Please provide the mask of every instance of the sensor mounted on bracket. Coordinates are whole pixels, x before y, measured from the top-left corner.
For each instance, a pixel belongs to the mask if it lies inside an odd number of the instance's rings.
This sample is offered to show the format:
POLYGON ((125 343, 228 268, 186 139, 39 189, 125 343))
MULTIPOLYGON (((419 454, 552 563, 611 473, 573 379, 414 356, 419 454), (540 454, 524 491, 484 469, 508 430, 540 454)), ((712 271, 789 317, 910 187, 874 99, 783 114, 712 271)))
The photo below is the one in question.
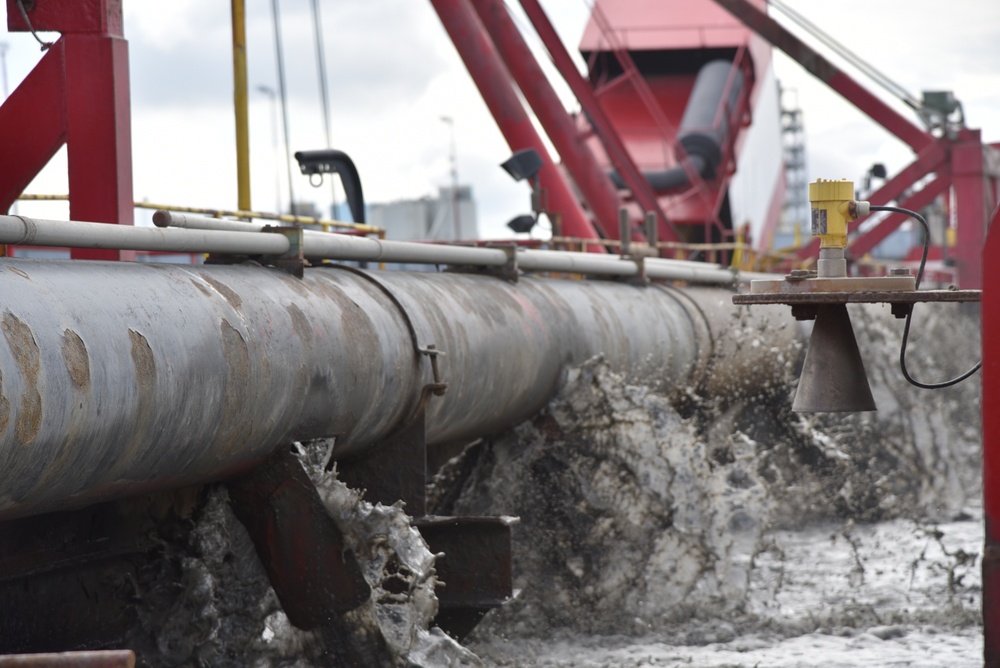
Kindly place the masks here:
POLYGON ((855 200, 853 182, 818 180, 809 186, 812 209, 812 235, 821 238, 820 254, 816 270, 795 270, 781 279, 751 280, 750 292, 732 296, 735 305, 784 304, 791 306, 793 318, 815 321, 793 407, 798 412, 851 412, 876 410, 846 305, 850 303, 888 303, 895 318, 906 318, 902 342, 901 371, 908 381, 920 387, 935 389, 956 383, 974 373, 978 365, 961 376, 945 383, 925 384, 914 381, 905 368, 905 350, 913 304, 917 302, 978 302, 982 298, 980 290, 918 290, 926 260, 929 236, 926 222, 918 213, 895 207, 872 207, 869 203, 855 200), (913 276, 908 268, 893 268, 886 277, 854 277, 847 275, 845 249, 847 245, 848 223, 874 210, 896 211, 911 215, 924 226, 924 250, 917 276, 913 276))

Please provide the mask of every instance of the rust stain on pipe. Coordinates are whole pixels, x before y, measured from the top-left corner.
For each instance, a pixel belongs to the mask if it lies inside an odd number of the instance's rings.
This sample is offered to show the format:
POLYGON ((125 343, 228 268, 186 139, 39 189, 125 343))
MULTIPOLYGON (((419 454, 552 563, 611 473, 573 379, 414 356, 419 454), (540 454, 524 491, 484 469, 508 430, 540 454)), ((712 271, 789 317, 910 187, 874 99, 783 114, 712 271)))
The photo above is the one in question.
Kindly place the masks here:
POLYGON ((13 354, 24 380, 24 389, 19 410, 16 417, 16 432, 18 442, 23 445, 31 442, 39 432, 42 416, 42 404, 38 386, 40 371, 40 352, 30 328, 9 311, 7 311, 0 326, 13 354))
POLYGON ((307 318, 300 308, 296 304, 292 303, 287 305, 286 309, 289 314, 295 331, 305 344, 310 344, 312 337, 312 328, 307 318))
POLYGON ((239 295, 233 290, 219 281, 203 273, 200 277, 204 280, 220 293, 234 309, 238 309, 242 306, 242 301, 239 295))
POLYGON ((212 295, 211 291, 206 288, 201 282, 191 279, 190 283, 191 282, 203 295, 211 297, 212 295))
POLYGON ((145 336, 133 329, 129 329, 130 351, 134 367, 137 396, 136 417, 135 428, 123 455, 120 459, 121 464, 118 469, 128 464, 138 453, 141 446, 145 439, 146 430, 155 415, 156 405, 155 391, 157 374, 155 358, 150 346, 145 336))
POLYGON ((31 280, 30 276, 24 271, 18 268, 14 267, 8 267, 9 271, 26 279, 31 280))
POLYGON ((85 344, 76 332, 66 328, 63 335, 62 352, 67 369, 75 387, 86 392, 90 385, 90 375, 89 356, 85 344))
MULTIPOLYGON (((7 428, 9 423, 10 413, 9 400, 2 394, 0 394, 0 434, 4 433, 7 428)), ((0 373, 0 388, 2 388, 2 373, 0 373)))
POLYGON ((237 420, 246 403, 246 394, 250 380, 250 361, 248 347, 241 333, 223 318, 220 325, 224 356, 226 363, 225 400, 221 425, 235 425, 234 438, 230 439, 225 451, 229 452, 248 432, 252 432, 252 416, 245 416, 246 420, 237 420))
POLYGON ((136 383, 140 398, 147 395, 152 398, 156 380, 156 367, 153 353, 145 336, 134 330, 128 329, 131 346, 131 355, 136 373, 136 383))

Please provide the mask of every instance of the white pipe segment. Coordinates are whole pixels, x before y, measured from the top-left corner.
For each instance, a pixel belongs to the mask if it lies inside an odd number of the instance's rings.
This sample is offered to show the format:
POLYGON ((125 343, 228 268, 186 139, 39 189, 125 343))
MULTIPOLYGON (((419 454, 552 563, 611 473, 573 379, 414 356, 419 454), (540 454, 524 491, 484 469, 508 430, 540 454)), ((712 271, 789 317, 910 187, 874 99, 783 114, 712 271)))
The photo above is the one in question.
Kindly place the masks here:
MULTIPOLYGON (((331 259, 409 263, 460 264, 479 266, 502 266, 507 263, 508 257, 501 249, 470 247, 383 240, 343 235, 334 235, 306 229, 304 239, 306 255, 331 259)), ((640 270, 635 262, 620 255, 518 248, 517 253, 517 267, 530 271, 560 272, 612 276, 636 276, 640 270)), ((646 258, 645 263, 647 277, 660 280, 675 280, 722 285, 732 284, 736 279, 734 272, 720 265, 690 261, 660 258, 646 258)), ((235 230, 263 229, 264 225, 173 213, 161 210, 153 214, 156 225, 200 229, 235 230)))
POLYGON ((191 229, 166 229, 109 224, 34 219, 23 216, 0 216, 0 244, 47 246, 62 246, 84 248, 108 248, 126 250, 144 250, 166 252, 200 252, 257 255, 281 255, 289 251, 289 240, 281 235, 246 234, 226 231, 191 229))
MULTIPOLYGON (((22 216, 0 216, 0 244, 59 246, 169 252, 200 252, 226 254, 281 256, 290 250, 289 240, 281 234, 260 234, 266 225, 170 213, 160 210, 154 216, 155 228, 34 219, 22 216)), ((397 241, 305 230, 303 234, 303 251, 307 257, 347 261, 462 265, 486 267, 501 267, 509 263, 508 253, 503 249, 397 241)), ((516 261, 519 268, 528 271, 573 273, 606 276, 635 277, 641 272, 638 261, 620 255, 516 248, 516 261)), ((739 280, 736 272, 715 264, 647 257, 644 261, 646 277, 658 280, 681 280, 701 284, 731 285, 739 280)))

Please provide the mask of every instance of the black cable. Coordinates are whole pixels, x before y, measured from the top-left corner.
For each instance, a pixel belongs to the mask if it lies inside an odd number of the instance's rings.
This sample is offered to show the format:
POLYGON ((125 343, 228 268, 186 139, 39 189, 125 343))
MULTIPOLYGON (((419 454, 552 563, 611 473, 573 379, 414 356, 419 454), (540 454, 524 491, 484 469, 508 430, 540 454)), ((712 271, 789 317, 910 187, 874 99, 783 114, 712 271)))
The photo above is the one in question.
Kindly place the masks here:
POLYGON ((41 51, 47 51, 53 44, 53 42, 45 42, 39 37, 31 22, 24 4, 24 0, 17 0, 17 5, 20 11, 22 18, 33 36, 41 47, 41 51))
MULTIPOLYGON (((913 385, 925 389, 940 389, 952 386, 968 378, 981 368, 981 360, 966 372, 950 380, 938 383, 922 383, 912 378, 907 371, 905 357, 913 310, 913 304, 906 315, 900 353, 900 369, 905 379, 913 385)), ((923 276, 929 249, 930 235, 929 225, 924 217, 917 212, 900 207, 888 206, 870 206, 871 212, 880 211, 893 212, 910 216, 919 222, 923 229, 923 246, 921 259, 915 283, 915 289, 919 289, 923 276)))

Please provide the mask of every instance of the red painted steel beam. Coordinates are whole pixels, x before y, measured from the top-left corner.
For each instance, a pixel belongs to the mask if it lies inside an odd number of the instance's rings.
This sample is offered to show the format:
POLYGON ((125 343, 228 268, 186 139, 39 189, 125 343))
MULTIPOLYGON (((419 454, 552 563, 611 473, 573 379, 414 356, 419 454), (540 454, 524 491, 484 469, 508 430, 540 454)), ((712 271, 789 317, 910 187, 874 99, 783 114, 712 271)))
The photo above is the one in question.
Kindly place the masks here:
POLYGON ((982 388, 983 482, 985 541, 982 563, 982 601, 984 640, 984 663, 987 668, 1000 668, 1000 347, 997 343, 1000 339, 1000 264, 994 260, 1000 256, 1000 206, 993 214, 982 255, 982 262, 984 278, 981 310, 982 344, 982 388))
POLYGON ((589 84, 579 72, 547 16, 536 0, 520 0, 521 4, 550 55, 556 67, 576 97, 607 152, 609 157, 625 183, 631 191, 633 197, 646 212, 652 211, 657 215, 659 226, 659 236, 662 241, 680 241, 679 234, 667 217, 648 183, 635 164, 589 84))
POLYGON ((539 175, 541 185, 546 189, 549 199, 548 210, 561 215, 563 233, 569 236, 591 239, 598 238, 598 234, 546 149, 523 107, 491 40, 467 0, 430 0, 512 151, 533 147, 542 158, 544 163, 539 175))
POLYGON ((618 209, 619 201, 615 187, 584 142, 582 137, 511 18, 503 0, 470 0, 519 89, 538 118, 599 224, 608 238, 619 239, 618 209))
POLYGON ((983 265, 981 253, 986 232, 986 225, 990 211, 987 204, 987 192, 983 145, 980 130, 966 130, 952 146, 951 165, 953 177, 954 200, 958 224, 955 257, 960 289, 980 289, 983 285, 983 265))
MULTIPOLYGON (((132 225, 134 221, 132 178, 128 50, 125 39, 100 35, 70 34, 63 37, 66 47, 66 98, 68 125, 67 130, 70 219, 106 223, 132 225)), ((70 255, 75 259, 120 259, 120 251, 104 249, 74 249, 70 255)))
MULTIPOLYGON (((854 240, 850 245, 848 249, 852 257, 856 259, 870 252, 904 222, 911 219, 908 216, 896 213, 890 213, 872 228, 854 240)), ((952 182, 948 174, 941 174, 919 191, 902 201, 898 206, 918 211, 931 204, 938 196, 947 191, 952 182)), ((859 226, 863 220, 855 221, 859 226)))
POLYGON ((916 125, 865 88, 826 58, 810 47, 763 11, 745 0, 714 0, 720 5, 758 34, 780 49, 849 102, 919 153, 937 139, 916 125))
MULTIPOLYGON (((886 205, 895 201, 917 182, 929 173, 937 171, 947 164, 948 154, 944 145, 940 143, 933 143, 921 152, 915 160, 897 174, 884 183, 880 188, 869 196, 869 200, 872 205, 886 205)), ((797 256, 801 259, 818 256, 820 240, 815 237, 810 243, 797 250, 797 256)), ((855 232, 860 224, 857 220, 849 223, 849 232, 855 232)))
MULTIPOLYGON (((0 128, 0 148, 10 148, 23 159, 22 169, 8 170, 0 179, 0 205, 5 211, 63 143, 67 143, 70 219, 133 225, 133 208, 128 50, 123 35, 122 0, 53 0, 27 4, 28 25, 16 0, 7 0, 8 29, 14 31, 59 31, 62 35, 0 111, 0 128)), ((70 249, 73 258, 114 260, 135 254, 103 249, 70 249)))
POLYGON ((24 2, 31 25, 25 23, 18 5, 18 0, 7 0, 8 31, 26 32, 33 28, 38 31, 51 31, 63 33, 92 33, 122 37, 123 33, 123 17, 121 0, 46 0, 42 2, 24 2))
POLYGON ((59 102, 65 75, 65 56, 63 43, 61 39, 53 45, 35 67, 0 107, 0 155, 3 155, 4 166, 0 173, 0 211, 6 213, 19 196, 65 142, 67 121, 65 106, 59 102))

